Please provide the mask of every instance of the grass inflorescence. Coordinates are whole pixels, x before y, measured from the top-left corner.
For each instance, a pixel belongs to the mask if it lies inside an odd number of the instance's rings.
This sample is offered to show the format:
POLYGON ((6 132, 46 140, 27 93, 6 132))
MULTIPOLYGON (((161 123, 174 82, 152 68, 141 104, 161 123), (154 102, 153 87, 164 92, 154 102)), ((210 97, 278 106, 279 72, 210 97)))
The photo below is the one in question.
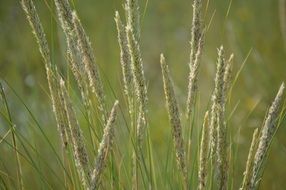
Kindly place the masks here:
MULTIPOLYGON (((65 37, 66 49, 66 63, 73 76, 75 84, 58 68, 58 64, 52 61, 49 44, 41 21, 33 0, 20 0, 22 6, 37 42, 44 62, 53 112, 57 123, 58 135, 61 140, 61 157, 57 153, 64 177, 59 179, 63 188, 68 189, 85 189, 89 190, 100 189, 197 189, 201 190, 212 189, 224 190, 233 189, 232 182, 238 179, 233 179, 231 164, 235 164, 233 154, 231 126, 229 121, 227 108, 233 86, 232 78, 234 55, 232 54, 226 59, 227 50, 222 46, 218 47, 214 83, 209 104, 202 110, 205 114, 202 120, 198 115, 199 96, 200 88, 199 84, 200 70, 204 63, 202 58, 206 41, 207 29, 202 18, 203 12, 203 0, 193 0, 193 16, 191 29, 189 71, 188 86, 185 90, 187 96, 185 113, 181 111, 177 93, 165 56, 161 54, 160 61, 164 95, 171 133, 170 141, 174 145, 169 147, 165 169, 160 168, 162 159, 154 156, 154 145, 150 133, 150 118, 147 84, 141 47, 141 37, 140 2, 136 0, 126 0, 124 7, 126 21, 122 20, 118 11, 115 12, 115 23, 120 53, 120 59, 123 101, 113 100, 113 106, 109 107, 108 101, 110 97, 106 94, 102 77, 91 42, 82 24, 79 16, 69 0, 53 0, 59 25, 65 37), (82 106, 74 97, 79 91, 82 106), (123 124, 128 131, 121 132, 123 124), (199 132, 194 135, 193 130, 199 132)), ((247 158, 245 170, 241 175, 243 179, 240 186, 240 190, 250 190, 259 189, 271 143, 283 116, 282 106, 285 86, 283 82, 276 96, 267 113, 261 129, 257 125, 254 131, 247 158)), ((15 152, 17 164, 17 182, 11 179, 0 178, 6 188, 11 181, 17 183, 17 189, 27 189, 23 176, 27 175, 21 166, 21 159, 27 160, 38 173, 42 183, 42 187, 53 189, 53 185, 49 183, 46 177, 27 151, 23 154, 19 151, 16 143, 20 143, 26 151, 26 148, 12 126, 13 143, 11 146, 15 152)), ((5 101, 8 109, 4 90, 1 85, 1 96, 5 101)), ((14 125, 10 117, 10 125, 14 125)))

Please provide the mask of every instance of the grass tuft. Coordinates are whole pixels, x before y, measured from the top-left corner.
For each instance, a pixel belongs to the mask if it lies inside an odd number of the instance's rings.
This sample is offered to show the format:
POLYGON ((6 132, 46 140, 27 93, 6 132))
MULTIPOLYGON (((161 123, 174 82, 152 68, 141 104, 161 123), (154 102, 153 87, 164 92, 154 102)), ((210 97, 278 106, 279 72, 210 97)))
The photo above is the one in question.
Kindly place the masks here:
MULTIPOLYGON (((72 72, 75 80, 67 80, 58 69, 57 64, 51 56, 50 49, 45 32, 33 0, 20 0, 21 4, 36 40, 44 63, 51 102, 58 130, 55 134, 60 136, 59 150, 55 148, 57 141, 53 141, 49 135, 54 131, 48 128, 47 132, 38 122, 30 109, 11 87, 13 91, 29 113, 35 126, 41 132, 32 135, 44 139, 50 149, 55 163, 51 164, 41 155, 41 151, 48 151, 36 142, 30 142, 30 135, 36 131, 32 128, 22 133, 13 121, 4 88, 1 83, 1 96, 5 110, 0 116, 10 127, 0 139, 0 145, 12 149, 17 164, 15 172, 10 172, 4 164, 0 163, 6 169, 0 171, 0 188, 9 189, 26 189, 31 186, 26 182, 28 171, 34 171, 33 177, 37 180, 37 187, 41 189, 55 189, 59 186, 65 189, 85 189, 89 190, 100 189, 189 189, 210 190, 217 189, 222 190, 233 189, 236 180, 235 167, 237 154, 234 149, 238 144, 234 139, 230 122, 239 103, 228 114, 232 89, 250 53, 245 60, 232 81, 234 54, 226 59, 224 46, 219 47, 214 80, 214 88, 210 98, 210 104, 202 108, 202 99, 199 93, 199 75, 207 31, 210 25, 205 28, 202 20, 203 0, 194 0, 191 36, 191 46, 187 95, 186 108, 185 113, 180 112, 178 101, 182 97, 177 97, 178 93, 171 78, 169 69, 163 53, 160 57, 164 95, 169 120, 166 122, 161 119, 158 123, 165 125, 168 121, 171 128, 170 143, 164 144, 164 140, 158 141, 151 132, 156 131, 152 121, 153 115, 148 112, 147 80, 145 73, 141 45, 140 9, 138 0, 126 0, 124 7, 125 11, 126 21, 122 21, 118 11, 114 12, 120 55, 121 76, 123 97, 126 101, 122 101, 113 91, 115 98, 127 104, 125 107, 116 100, 110 112, 108 106, 109 95, 104 89, 100 71, 96 62, 96 57, 89 38, 78 15, 68 0, 54 0, 55 7, 59 24, 63 31, 67 48, 67 64, 72 72), (162 154, 165 150, 155 147, 160 143, 167 148, 166 160, 162 160, 162 154), (80 101, 74 97, 72 91, 78 92, 80 101), (11 134, 13 143, 8 142, 11 134), (125 113, 130 114, 126 118, 125 113), (27 164, 30 170, 25 167, 27 164), (187 117, 182 117, 184 113, 187 117)), ((283 82, 276 96, 268 111, 261 130, 255 129, 250 147, 240 190, 253 190, 258 189, 263 176, 264 169, 272 140, 278 128, 285 116, 283 104, 284 83, 283 82)), ((165 129, 162 133, 168 134, 169 130, 165 129)), ((206 10, 208 10, 209 1, 207 1, 206 10)), ((227 11, 227 16, 230 10, 230 5, 227 11)))

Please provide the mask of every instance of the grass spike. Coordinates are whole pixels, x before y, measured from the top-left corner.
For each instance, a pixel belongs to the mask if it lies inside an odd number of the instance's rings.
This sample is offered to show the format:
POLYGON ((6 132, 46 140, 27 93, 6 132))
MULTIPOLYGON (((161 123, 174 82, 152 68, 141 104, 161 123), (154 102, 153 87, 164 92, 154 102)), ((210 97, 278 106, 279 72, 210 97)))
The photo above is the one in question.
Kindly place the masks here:
POLYGON ((209 112, 207 111, 204 117, 203 127, 202 132, 200 148, 200 154, 199 167, 199 171, 198 182, 199 180, 198 190, 204 190, 206 189, 207 181, 208 167, 207 165, 208 161, 209 143, 209 112))
POLYGON ((252 190, 256 189, 260 182, 260 180, 262 173, 262 165, 266 159, 268 150, 271 144, 271 141, 276 130, 276 125, 275 125, 277 117, 278 117, 279 109, 281 107, 282 103, 282 99, 285 87, 285 83, 282 83, 276 96, 269 110, 263 125, 260 136, 258 147, 254 157, 253 170, 251 179, 250 188, 252 190))
POLYGON ((165 95, 169 118, 172 129, 172 132, 175 149, 177 161, 180 170, 184 179, 184 181, 187 185, 187 174, 185 156, 185 152, 183 144, 182 129, 179 110, 175 96, 174 90, 170 79, 169 70, 167 65, 163 54, 161 54, 161 58, 160 59, 162 72, 164 88, 165 95))
POLYGON ((122 76, 124 85, 124 92, 127 98, 129 106, 129 112, 132 112, 132 91, 133 87, 132 85, 133 79, 131 71, 131 58, 129 52, 128 45, 127 36, 124 25, 123 25, 119 14, 118 11, 116 11, 115 16, 115 20, 117 28, 118 36, 118 41, 120 49, 120 60, 122 72, 122 76))
POLYGON ((83 135, 76 117, 76 114, 74 110, 69 96, 63 79, 60 79, 60 88, 64 103, 64 108, 63 108, 67 116, 70 131, 71 135, 71 140, 73 144, 73 150, 74 158, 76 162, 76 166, 79 174, 80 174, 82 182, 85 188, 88 188, 90 184, 90 165, 89 160, 83 135))
POLYGON ((106 111, 104 89, 103 91, 103 86, 100 75, 98 69, 96 65, 95 58, 91 44, 91 43, 88 37, 85 32, 83 27, 75 11, 72 14, 73 18, 72 19, 74 25, 74 29, 76 33, 78 40, 78 47, 81 55, 82 55, 85 72, 87 74, 92 91, 96 96, 98 104, 99 104, 98 107, 100 111, 103 115, 104 121, 107 114, 106 111))
POLYGON ((197 91, 197 85, 199 69, 200 64, 203 45, 203 37, 202 35, 199 41, 198 48, 195 57, 195 59, 190 72, 189 77, 188 95, 187 100, 187 118, 190 118, 193 105, 194 105, 195 99, 195 95, 197 91))
POLYGON ((51 59, 50 52, 48 44, 44 30, 34 4, 32 0, 21 0, 21 5, 24 10, 35 37, 37 41, 39 48, 41 54, 45 64, 46 73, 50 92, 51 96, 53 111, 55 114, 59 132, 60 132, 62 143, 63 143, 63 147, 66 147, 68 142, 67 139, 65 128, 65 122, 63 119, 61 112, 61 107, 62 107, 58 93, 57 94, 58 89, 56 85, 57 82, 55 76, 55 67, 53 68, 51 63, 51 59))
POLYGON ((255 153, 257 146, 259 134, 258 128, 256 128, 253 134, 251 145, 250 147, 248 156, 246 164, 246 168, 243 175, 244 175, 242 185, 240 189, 241 190, 249 190, 250 188, 251 177, 252 175, 253 162, 255 154, 255 153))
POLYGON ((114 125, 116 118, 117 112, 116 112, 119 102, 116 100, 111 111, 108 121, 105 127, 103 137, 98 150, 98 153, 95 164, 95 167, 92 172, 91 179, 91 185, 90 189, 93 190, 98 188, 100 180, 100 178, 106 165, 107 159, 108 154, 111 152, 112 144, 113 144, 114 132, 114 125))

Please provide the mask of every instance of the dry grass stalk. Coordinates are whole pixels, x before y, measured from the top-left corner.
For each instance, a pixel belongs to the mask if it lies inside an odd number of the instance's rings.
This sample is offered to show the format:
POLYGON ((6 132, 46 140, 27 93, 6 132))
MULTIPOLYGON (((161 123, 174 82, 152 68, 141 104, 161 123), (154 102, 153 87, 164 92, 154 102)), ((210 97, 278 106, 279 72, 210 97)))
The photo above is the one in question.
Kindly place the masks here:
POLYGON ((211 115, 210 126, 210 148, 211 172, 211 179, 213 182, 214 173, 217 169, 218 173, 217 177, 218 182, 217 184, 219 189, 227 189, 227 170, 228 172, 227 165, 227 155, 226 151, 227 147, 226 136, 226 126, 224 121, 226 97, 225 87, 225 83, 224 78, 227 74, 225 69, 226 65, 224 57, 224 50, 222 46, 218 50, 218 54, 217 67, 215 79, 215 88, 212 97, 211 115))
POLYGON ((217 125, 218 123, 217 130, 217 158, 218 178, 218 189, 222 190, 226 190, 227 188, 228 167, 227 152, 227 139, 226 134, 227 136, 227 130, 226 125, 224 121, 224 113, 222 109, 223 109, 220 105, 216 105, 218 106, 217 111, 218 109, 217 116, 217 125))
POLYGON ((126 3, 127 24, 126 29, 127 39, 129 52, 131 60, 131 68, 136 90, 136 94, 139 101, 140 109, 144 114, 144 116, 147 111, 147 107, 146 109, 147 101, 147 90, 145 78, 144 73, 143 64, 140 47, 139 41, 140 37, 140 17, 138 0, 127 0, 126 3))
POLYGON ((130 27, 131 32, 134 36, 135 40, 139 43, 140 39, 140 16, 139 5, 138 0, 126 0, 125 8, 127 15, 127 26, 130 27))
POLYGON ((197 52, 199 47, 199 42, 202 37, 202 25, 201 16, 202 0, 194 0, 193 5, 193 16, 191 34, 191 47, 190 62, 189 67, 190 65, 190 70, 192 70, 192 67, 195 61, 197 52))
POLYGON ((104 123, 106 122, 106 118, 107 116, 105 106, 105 99, 103 90, 103 86, 98 72, 95 64, 95 60, 89 40, 79 20, 75 14, 72 10, 68 0, 54 0, 56 5, 58 16, 62 27, 66 37, 68 54, 68 58, 69 64, 77 82, 78 86, 80 90, 84 105, 87 112, 89 123, 92 123, 91 111, 93 104, 91 97, 91 93, 94 92, 96 96, 97 107, 102 116, 104 123))
MULTIPOLYGON (((214 151, 216 151, 217 160, 216 165, 217 163, 218 178, 217 176, 218 182, 218 189, 222 190, 227 189, 228 166, 227 151, 227 127, 225 121, 225 114, 226 100, 231 77, 231 62, 234 56, 230 56, 230 59, 226 62, 224 58, 224 51, 222 45, 218 51, 217 71, 215 79, 215 88, 213 96, 212 112, 211 129, 211 159, 214 167, 214 151)), ((216 168, 211 168, 214 169, 216 168)))
POLYGON ((168 110, 169 118, 172 128, 173 141, 174 141, 176 155, 179 168, 185 181, 187 180, 187 176, 185 156, 185 152, 183 144, 182 130, 179 111, 172 84, 170 78, 168 67, 165 61, 163 54, 161 54, 161 61, 160 59, 161 65, 165 95, 167 108, 168 110))
MULTIPOLYGON (((119 101, 115 101, 105 128, 103 138, 99 148, 94 169, 91 174, 88 156, 83 137, 78 121, 65 85, 58 72, 56 66, 52 66, 49 49, 45 34, 38 15, 32 0, 20 0, 38 43, 41 54, 44 60, 53 107, 57 122, 64 146, 71 142, 77 169, 85 189, 97 189, 106 164, 108 155, 112 146, 114 133, 114 124, 116 117, 116 110, 119 101)), ((217 70, 215 80, 215 88, 212 99, 210 126, 208 125, 209 117, 207 112, 204 120, 201 143, 199 173, 199 189, 205 189, 207 181, 207 159, 210 140, 211 154, 211 159, 213 163, 215 152, 217 157, 218 179, 218 189, 227 189, 228 164, 227 159, 227 143, 226 138, 227 128, 224 120, 225 106, 231 75, 233 55, 225 63, 223 46, 218 51, 217 70)), ((116 12, 115 20, 117 25, 118 37, 121 53, 121 61, 125 93, 131 106, 131 91, 134 84, 139 105, 136 136, 137 140, 134 155, 135 166, 133 169, 137 170, 137 149, 141 147, 144 129, 146 125, 147 101, 147 90, 140 47, 140 20, 138 0, 126 0, 127 25, 125 29, 120 19, 118 12, 116 12)), ((95 58, 90 41, 86 34, 76 13, 72 11, 68 0, 54 0, 62 27, 66 36, 68 47, 68 55, 70 64, 86 104, 89 104, 89 86, 97 97, 100 110, 106 118, 105 101, 103 86, 95 62, 95 58)), ((241 189, 255 189, 259 184, 264 162, 272 139, 276 129, 275 123, 277 119, 283 93, 285 87, 283 82, 276 97, 270 108, 262 129, 258 143, 258 129, 254 132, 246 166, 243 183, 241 189)), ((170 120, 177 161, 180 171, 184 179, 185 187, 188 187, 185 154, 180 116, 178 107, 165 58, 161 54, 161 63, 166 101, 170 120)), ((190 70, 187 106, 187 113, 189 118, 197 87, 197 79, 203 43, 203 37, 201 15, 202 0, 194 0, 190 63, 190 70)))
POLYGON ((224 89, 224 76, 225 70, 224 51, 222 45, 218 51, 217 70, 215 80, 215 87, 212 98, 211 117, 210 124, 210 128, 211 154, 211 158, 212 162, 213 162, 215 158, 215 154, 217 147, 217 128, 218 124, 217 120, 218 106, 219 104, 222 108, 224 89))
POLYGON ((124 92, 127 98, 129 109, 130 114, 132 114, 132 89, 133 89, 132 82, 131 63, 131 58, 129 53, 127 37, 124 25, 122 24, 119 13, 116 10, 115 19, 116 24, 117 28, 118 36, 118 41, 120 49, 120 60, 122 71, 123 80, 124 88, 124 92))
POLYGON ((130 112, 135 112, 132 114, 137 114, 137 120, 135 132, 136 140, 133 156, 133 179, 132 188, 135 189, 137 188, 138 182, 137 168, 140 163, 140 161, 138 156, 141 152, 142 145, 145 132, 145 129, 147 125, 146 117, 147 111, 147 90, 145 78, 144 73, 143 64, 140 47, 140 18, 139 5, 138 0, 126 0, 125 9, 127 20, 126 32, 128 48, 131 62, 131 70, 135 92, 137 100, 137 110, 130 110, 130 112))
POLYGON ((88 188, 90 184, 90 165, 87 152, 85 145, 84 138, 78 122, 76 118, 76 114, 74 110, 64 82, 63 79, 60 79, 60 86, 61 94, 63 98, 64 107, 62 108, 66 114, 68 120, 69 128, 71 136, 71 142, 72 140, 74 158, 76 162, 76 166, 81 178, 83 184, 85 188, 88 188))
POLYGON ((127 29, 127 35, 129 51, 131 56, 132 67, 132 71, 136 93, 137 98, 139 103, 139 115, 138 120, 142 120, 137 122, 139 123, 137 124, 142 123, 142 125, 138 125, 137 128, 137 132, 138 138, 141 142, 142 137, 143 139, 144 129, 146 124, 147 102, 147 90, 144 73, 143 66, 142 58, 140 48, 138 43, 135 39, 135 37, 130 28, 127 25, 126 31, 127 29))
POLYGON ((197 90, 197 85, 199 69, 201 57, 203 45, 203 37, 202 35, 199 41, 198 48, 196 53, 194 62, 191 69, 189 77, 188 95, 187 100, 187 117, 189 118, 191 115, 192 108, 195 101, 195 97, 197 90))
POLYGON ((34 4, 32 0, 21 0, 21 4, 25 12, 30 25, 32 29, 32 31, 36 38, 39 48, 41 54, 47 67, 51 68, 50 52, 49 49, 48 43, 46 39, 46 35, 45 33, 39 17, 36 9, 34 4))
POLYGON ((91 43, 88 37, 85 32, 83 27, 76 13, 77 12, 73 12, 73 17, 74 29, 77 35, 80 54, 82 55, 85 71, 86 75, 87 74, 92 91, 96 96, 99 105, 98 106, 100 111, 103 115, 104 120, 105 119, 107 112, 106 114, 105 103, 105 97, 102 83, 98 69, 95 62, 95 58, 92 47, 91 48, 91 43))
POLYGON ((202 1, 200 0, 194 0, 193 5, 193 16, 191 32, 191 46, 190 61, 189 65, 190 69, 189 78, 188 90, 187 103, 187 118, 189 118, 191 114, 195 96, 197 89, 197 83, 198 73, 200 62, 203 43, 203 33, 201 28, 202 26, 201 13, 202 1))
POLYGON ((51 60, 50 56, 50 52, 48 44, 44 30, 34 4, 32 0, 21 0, 21 3, 31 27, 36 39, 39 46, 39 49, 44 60, 47 78, 52 101, 53 111, 54 111, 58 127, 59 132, 60 132, 63 145, 63 147, 66 147, 68 143, 67 137, 65 129, 66 121, 65 123, 64 117, 61 112, 61 109, 63 105, 61 104, 59 96, 57 92, 58 91, 56 78, 55 73, 56 70, 52 68, 51 60))
POLYGON ((226 62, 224 77, 224 97, 225 95, 224 100, 228 99, 227 98, 227 93, 230 87, 231 79, 232 69, 233 65, 232 67, 233 64, 234 54, 231 54, 229 58, 226 62))
POLYGON ((117 101, 116 100, 112 109, 106 125, 104 130, 104 134, 98 150, 98 153, 95 164, 95 167, 92 173, 91 180, 91 188, 89 189, 97 189, 100 181, 100 178, 106 165, 107 160, 109 152, 111 152, 112 144, 113 144, 114 130, 114 125, 116 117, 116 110, 118 106, 119 102, 117 101))
POLYGON ((269 147, 270 147, 271 141, 275 132, 277 128, 275 124, 276 121, 278 116, 280 106, 282 105, 282 98, 284 91, 285 87, 285 83, 282 83, 276 96, 275 99, 270 107, 262 129, 261 133, 257 150, 255 154, 253 166, 253 171, 251 179, 250 189, 252 190, 257 188, 259 184, 262 171, 262 166, 266 158, 269 147))
POLYGON ((206 189, 207 181, 208 166, 207 165, 208 161, 209 143, 209 114, 207 111, 204 118, 204 120, 202 132, 200 148, 200 154, 199 169, 199 173, 198 178, 199 182, 198 189, 200 190, 204 190, 206 189))
POLYGON ((66 37, 67 45, 67 54, 69 63, 72 71, 74 75, 81 93, 85 105, 88 106, 89 102, 88 101, 89 94, 88 89, 88 75, 89 74, 85 73, 85 68, 83 62, 83 57, 78 47, 78 36, 77 36, 74 28, 73 17, 73 12, 71 8, 68 0, 54 0, 56 7, 59 20, 60 20, 61 26, 63 30, 66 37))
POLYGON ((62 28, 66 34, 71 33, 72 33, 73 30, 72 11, 70 4, 68 0, 54 0, 56 6, 58 17, 60 21, 62 28))
POLYGON ((249 152, 246 164, 246 168, 243 175, 244 175, 243 182, 241 187, 240 190, 248 190, 250 189, 250 185, 252 173, 253 165, 253 160, 255 155, 255 151, 257 147, 257 145, 259 138, 258 128, 257 130, 256 128, 253 134, 251 145, 249 151, 249 152))
POLYGON ((50 69, 47 69, 47 77, 50 84, 50 90, 53 108, 53 111, 55 115, 58 127, 58 129, 61 135, 61 138, 63 142, 63 146, 65 149, 69 145, 71 136, 70 135, 70 131, 67 116, 63 108, 64 108, 64 103, 62 95, 60 89, 60 84, 59 86, 60 80, 60 78, 56 68, 53 73, 50 69))

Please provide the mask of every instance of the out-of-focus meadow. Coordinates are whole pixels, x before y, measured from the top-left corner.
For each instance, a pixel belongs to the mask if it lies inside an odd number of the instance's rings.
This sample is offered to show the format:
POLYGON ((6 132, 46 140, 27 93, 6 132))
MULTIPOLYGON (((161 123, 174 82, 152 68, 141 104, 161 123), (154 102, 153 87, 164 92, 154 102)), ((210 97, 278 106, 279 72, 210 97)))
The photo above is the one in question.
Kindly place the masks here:
MULTIPOLYGON (((257 127, 261 126, 267 109, 274 97, 281 82, 286 80, 286 45, 283 40, 280 23, 279 1, 257 0, 236 0, 232 1, 216 0, 210 0, 208 11, 204 15, 204 24, 210 24, 206 36, 206 42, 203 54, 199 85, 201 108, 200 117, 202 117, 213 88, 213 81, 218 47, 223 44, 228 55, 234 52, 234 73, 238 72, 245 60, 245 64, 232 91, 229 109, 236 107, 230 121, 230 126, 236 133, 234 142, 239 145, 237 158, 235 187, 238 187, 242 177, 253 130, 257 127)), ((142 51, 145 71, 148 84, 150 128, 152 139, 156 147, 163 147, 170 132, 165 106, 159 60, 159 55, 163 52, 167 57, 181 110, 185 108, 184 103, 187 93, 188 64, 190 49, 190 32, 192 17, 192 0, 141 0, 142 51)), ((18 0, 0 0, 0 77, 6 81, 12 87, 27 106, 55 145, 59 144, 59 139, 48 93, 48 89, 44 65, 37 46, 18 0)), ((120 77, 121 73, 119 59, 119 51, 114 16, 115 9, 123 15, 122 0, 74 0, 74 5, 89 36, 95 50, 96 59, 102 73, 109 103, 114 102, 113 90, 117 96, 122 97, 120 77)), ((261 189, 284 189, 286 172, 286 123, 283 122, 273 141, 261 186, 261 189)), ((55 160, 50 154, 50 150, 44 148, 46 143, 39 134, 35 123, 23 104, 10 87, 4 85, 12 116, 17 128, 27 135, 32 135, 31 143, 38 147, 42 147, 40 154, 52 165, 55 160)), ((54 6, 52 0, 41 0, 36 2, 52 51, 53 61, 57 63, 62 70, 66 72, 64 38, 57 23, 54 6)), ((10 161, 14 153, 1 143, 0 148, 0 164, 1 172, 14 172, 15 164, 10 161)), ((7 130, 7 122, 0 118, 0 133, 2 138, 7 130)), ((0 110, 4 113, 6 108, 1 104, 0 110)), ((157 157, 161 154, 158 148, 157 157)))

